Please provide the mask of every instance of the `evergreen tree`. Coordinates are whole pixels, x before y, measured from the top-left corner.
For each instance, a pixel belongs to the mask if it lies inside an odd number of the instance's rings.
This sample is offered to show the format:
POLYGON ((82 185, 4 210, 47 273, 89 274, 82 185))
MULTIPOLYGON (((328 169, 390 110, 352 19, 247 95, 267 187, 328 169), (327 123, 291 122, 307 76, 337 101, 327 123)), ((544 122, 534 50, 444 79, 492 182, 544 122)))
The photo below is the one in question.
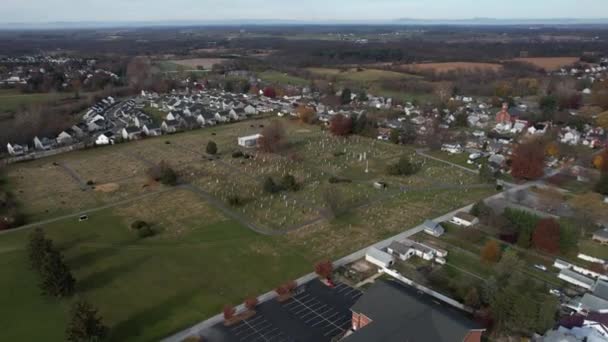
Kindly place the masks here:
POLYGON ((70 314, 71 315, 69 324, 66 331, 66 339, 71 342, 100 341, 106 337, 108 329, 102 322, 102 318, 98 316, 97 310, 93 308, 91 304, 83 300, 78 300, 73 305, 70 314))
POLYGON ((341 101, 342 105, 350 104, 351 103, 351 99, 352 91, 348 88, 346 88, 342 90, 341 101))
POLYGON ((53 248, 52 241, 46 238, 44 232, 42 228, 37 228, 29 235, 28 250, 29 258, 32 269, 39 271, 41 270, 42 263, 47 252, 53 248))
POLYGON ((489 166, 487 162, 483 162, 479 171, 479 176, 481 181, 487 183, 492 183, 496 181, 496 178, 494 173, 490 166, 489 166))
POLYGON ((73 294, 75 287, 75 280, 70 271, 67 265, 66 265, 60 252, 51 248, 45 254, 41 266, 41 274, 42 278, 41 287, 45 295, 60 297, 67 297, 73 294))
POLYGON ((539 307, 538 317, 535 328, 535 331, 539 333, 543 333, 550 329, 555 325, 557 308, 559 307, 559 300, 554 296, 547 296, 539 307))
POLYGON ((217 145, 214 141, 209 141, 206 147, 206 150, 207 154, 214 155, 216 155, 218 150, 217 145))
POLYGON ((298 191, 300 188, 300 186, 297 182, 294 176, 289 174, 286 174, 283 178, 281 182, 281 187, 286 190, 289 191, 298 191))

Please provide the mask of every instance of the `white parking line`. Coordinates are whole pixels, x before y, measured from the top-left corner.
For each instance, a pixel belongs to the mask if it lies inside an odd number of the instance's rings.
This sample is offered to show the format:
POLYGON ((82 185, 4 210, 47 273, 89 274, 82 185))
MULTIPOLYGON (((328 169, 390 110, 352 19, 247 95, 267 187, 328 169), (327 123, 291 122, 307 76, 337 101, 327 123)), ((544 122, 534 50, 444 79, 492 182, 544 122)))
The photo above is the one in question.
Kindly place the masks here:
MULTIPOLYGON (((316 311, 311 308, 308 308, 312 311, 318 315, 320 316, 318 317, 320 317, 325 320, 342 330, 344 330, 341 327, 337 326, 332 322, 328 320, 324 317, 318 314, 316 311)), ((304 305, 306 304, 301 304, 304 305)))

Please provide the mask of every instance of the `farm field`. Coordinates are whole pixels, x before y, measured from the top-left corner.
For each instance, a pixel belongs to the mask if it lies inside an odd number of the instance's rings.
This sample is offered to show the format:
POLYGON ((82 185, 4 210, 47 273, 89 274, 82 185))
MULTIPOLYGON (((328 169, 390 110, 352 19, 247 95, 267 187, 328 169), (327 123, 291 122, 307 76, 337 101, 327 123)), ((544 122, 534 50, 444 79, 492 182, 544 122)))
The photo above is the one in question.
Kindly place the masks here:
POLYGON ((296 86, 306 86, 311 83, 309 80, 277 71, 269 70, 270 71, 265 71, 258 74, 258 77, 265 81, 272 83, 293 85, 296 86))
POLYGON ((580 60, 579 57, 531 57, 527 58, 517 58, 512 61, 529 63, 537 67, 545 69, 547 71, 554 71, 559 69, 565 66, 570 65, 580 60))
POLYGON ((172 60, 170 62, 178 65, 187 67, 191 69, 197 69, 199 66, 205 69, 211 69, 214 65, 223 63, 227 59, 217 58, 194 58, 190 59, 172 60))
MULTIPOLYGON (((232 158, 232 152, 238 149, 237 137, 257 133, 273 119, 259 119, 100 148, 69 153, 9 167, 6 171, 9 187, 31 222, 94 209, 88 221, 78 222, 77 215, 42 225, 63 252, 78 281, 78 294, 93 302, 112 329, 111 340, 154 341, 219 312, 225 303, 239 304, 248 296, 263 293, 286 281, 310 272, 314 262, 327 258, 336 259, 421 223, 427 219, 474 202, 493 193, 493 187, 478 187, 476 176, 444 164, 417 156, 411 148, 359 137, 336 138, 318 126, 307 126, 282 118, 289 146, 280 154, 265 154, 252 150, 244 150, 251 158, 232 158), (185 184, 172 188, 150 182, 146 176, 148 167, 164 160, 175 168, 185 184), (422 164, 421 172, 409 177, 387 176, 385 169, 405 154, 422 164), (264 193, 262 183, 267 176, 277 180, 291 173, 302 187, 298 192, 264 193), (137 219, 150 222, 157 235, 141 240, 128 226, 137 219), (328 192, 337 196, 340 208, 337 214, 329 216, 328 192), (218 144, 219 156, 209 159, 204 148, 211 139, 218 144), (231 207, 228 199, 233 195, 243 196, 244 204, 231 207), (386 190, 374 189, 373 181, 384 181, 390 185, 386 190), (255 233, 252 226, 275 233, 272 237, 255 233), (348 178, 350 182, 330 184, 331 177, 348 178), (82 186, 92 180, 93 186, 82 186)), ((5 336, 13 340, 62 339, 69 300, 58 301, 40 297, 36 278, 27 267, 26 248, 28 229, 0 235, 0 268, 9 280, 0 285, 1 293, 10 294, 9 304, 0 309, 0 318, 5 336), (44 322, 36 331, 23 324, 29 318, 44 322)))
POLYGON ((400 65, 399 68, 405 71, 413 72, 420 71, 433 71, 437 73, 443 73, 447 72, 460 70, 471 71, 481 70, 488 71, 499 71, 502 69, 502 65, 494 63, 486 63, 464 62, 446 62, 442 63, 431 63, 409 64, 400 65))
POLYGON ((367 83, 388 80, 397 80, 411 78, 416 76, 398 72, 375 69, 360 69, 354 68, 345 70, 330 68, 308 68, 309 71, 318 76, 325 76, 336 77, 339 81, 352 82, 367 83))
POLYGON ((58 100, 71 98, 75 95, 72 93, 38 93, 26 94, 13 90, 0 90, 0 118, 2 118, 2 112, 16 112, 21 106, 41 104, 58 100))

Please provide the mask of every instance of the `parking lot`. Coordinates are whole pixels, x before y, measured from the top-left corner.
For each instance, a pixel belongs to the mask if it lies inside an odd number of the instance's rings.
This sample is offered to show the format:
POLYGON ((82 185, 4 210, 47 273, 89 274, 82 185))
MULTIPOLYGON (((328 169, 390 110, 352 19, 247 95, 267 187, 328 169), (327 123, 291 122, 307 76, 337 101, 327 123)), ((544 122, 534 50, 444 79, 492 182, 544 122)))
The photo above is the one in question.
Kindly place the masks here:
POLYGON ((257 314, 251 318, 229 327, 219 324, 201 334, 209 341, 246 342, 250 341, 295 342, 330 341, 334 337, 340 335, 351 327, 351 315, 350 308, 362 294, 362 292, 339 282, 334 289, 323 285, 318 279, 302 286, 295 291, 295 295, 283 303, 274 300, 261 304, 256 308, 257 314))

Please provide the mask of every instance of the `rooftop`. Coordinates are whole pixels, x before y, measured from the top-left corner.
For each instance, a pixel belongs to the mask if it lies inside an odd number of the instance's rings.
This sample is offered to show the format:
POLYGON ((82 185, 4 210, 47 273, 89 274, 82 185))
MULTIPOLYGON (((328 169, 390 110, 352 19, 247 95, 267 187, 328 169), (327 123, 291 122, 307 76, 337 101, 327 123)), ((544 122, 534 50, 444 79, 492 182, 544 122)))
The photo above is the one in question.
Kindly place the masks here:
POLYGON ((440 304, 430 296, 418 293, 415 289, 401 285, 395 282, 384 281, 380 280, 367 290, 364 294, 351 309, 354 313, 362 313, 373 321, 346 338, 347 342, 368 341, 401 342, 406 341, 424 341, 445 342, 462 341, 473 330, 483 330, 466 313, 445 305, 440 304))

